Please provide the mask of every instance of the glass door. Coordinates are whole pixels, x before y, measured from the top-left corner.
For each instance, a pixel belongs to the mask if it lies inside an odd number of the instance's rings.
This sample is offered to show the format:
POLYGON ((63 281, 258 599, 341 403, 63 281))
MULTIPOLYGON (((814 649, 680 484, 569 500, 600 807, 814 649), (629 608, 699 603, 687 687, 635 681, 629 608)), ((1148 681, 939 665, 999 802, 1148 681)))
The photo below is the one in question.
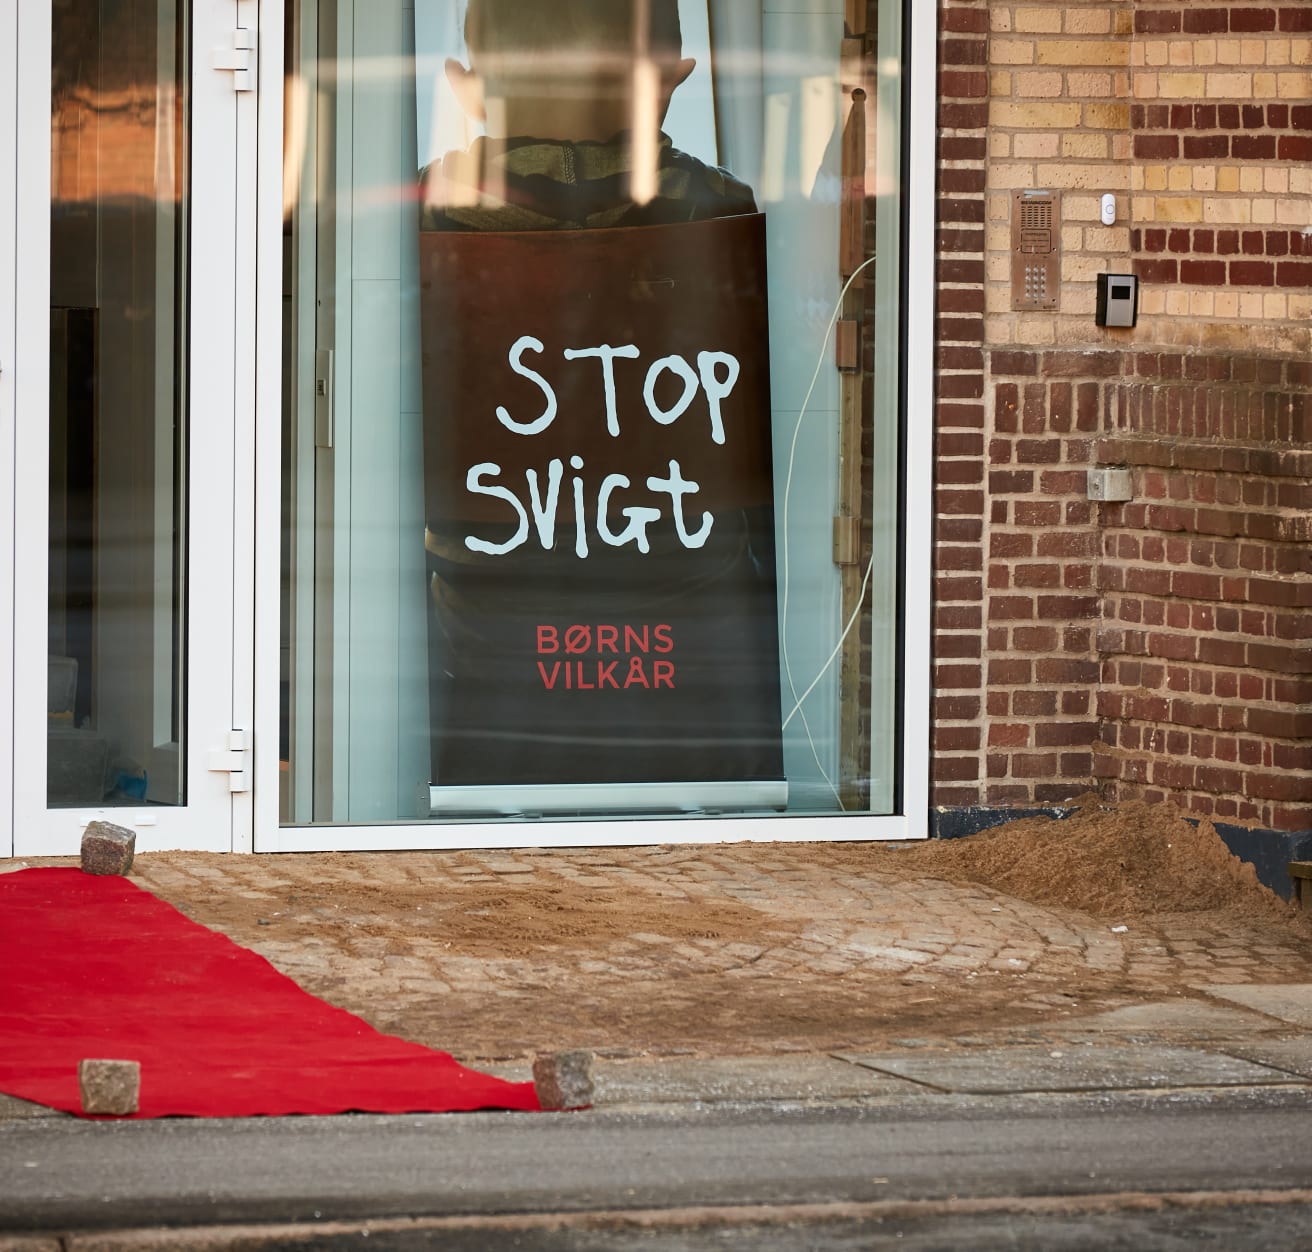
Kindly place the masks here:
POLYGON ((240 491, 252 453, 242 434, 253 401, 242 393, 238 334, 252 335, 255 257, 243 254, 242 160, 255 126, 257 5, 251 0, 192 5, 186 0, 33 0, 18 15, 16 410, 29 416, 15 431, 15 573, 14 854, 76 853, 86 823, 97 816, 137 830, 139 848, 233 849, 249 846, 251 561, 239 555, 240 491))

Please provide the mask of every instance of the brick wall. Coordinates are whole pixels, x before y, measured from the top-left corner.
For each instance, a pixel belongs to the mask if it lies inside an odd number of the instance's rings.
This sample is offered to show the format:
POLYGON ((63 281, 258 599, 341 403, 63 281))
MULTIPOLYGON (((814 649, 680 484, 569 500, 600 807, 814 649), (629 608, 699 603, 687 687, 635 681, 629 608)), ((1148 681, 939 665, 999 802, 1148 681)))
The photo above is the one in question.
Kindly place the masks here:
POLYGON ((1107 400, 1115 425, 1098 443, 1098 459, 1135 468, 1137 500, 1103 508, 1101 586, 1105 598, 1099 640, 1103 663, 1097 708, 1101 721, 1095 771, 1111 794, 1158 800, 1168 796, 1199 812, 1285 831, 1312 828, 1312 452, 1312 361, 1264 356, 1147 351, 1127 352, 1107 400))
POLYGON ((1199 812, 1289 830, 1312 827, 1312 611, 1308 520, 1312 438, 1307 411, 1312 346, 1312 4, 1104 0, 1060 4, 1002 0, 945 0, 941 5, 940 304, 935 753, 935 804, 1055 804, 1096 785, 1109 797, 1172 798, 1199 812), (1011 310, 1011 195, 1026 188, 1062 191, 1060 304, 1056 312, 1011 310), (1143 283, 1140 324, 1131 331, 1094 326, 1095 280, 1100 272, 1138 272, 1143 283), (1087 469, 1098 464, 1131 468, 1136 499, 1108 506, 1087 499, 1087 469), (1117 223, 1098 221, 1104 191, 1118 195, 1117 223), (979 227, 972 178, 983 182, 983 233, 979 227), (982 301, 984 318, 966 323, 972 300, 982 301))
POLYGON ((979 802, 984 703, 983 654, 984 579, 982 550, 985 510, 984 231, 988 111, 988 15, 985 0, 945 0, 940 11, 939 72, 939 159, 937 213, 938 281, 936 443, 936 563, 934 589, 935 654, 932 765, 936 805, 971 805, 979 802))

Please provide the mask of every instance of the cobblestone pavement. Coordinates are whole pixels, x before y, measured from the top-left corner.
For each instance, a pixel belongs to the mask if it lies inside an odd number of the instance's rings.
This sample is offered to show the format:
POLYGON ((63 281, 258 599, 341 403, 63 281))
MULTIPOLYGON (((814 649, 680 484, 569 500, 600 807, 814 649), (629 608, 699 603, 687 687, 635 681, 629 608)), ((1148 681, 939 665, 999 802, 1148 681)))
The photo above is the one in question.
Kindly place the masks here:
POLYGON ((924 877, 889 847, 872 848, 859 873, 823 845, 739 844, 701 847, 220 857, 186 853, 138 857, 133 878, 195 919, 258 951, 303 986, 384 1029, 471 1059, 515 1058, 543 1048, 587 1046, 604 1055, 742 1055, 995 1038, 1029 1039, 1059 1029, 1064 1018, 1165 997, 1196 997, 1199 983, 1312 983, 1312 948, 1305 934, 1272 917, 1245 919, 1218 913, 1176 914, 1119 928, 1112 920, 1032 904, 981 886, 924 877))

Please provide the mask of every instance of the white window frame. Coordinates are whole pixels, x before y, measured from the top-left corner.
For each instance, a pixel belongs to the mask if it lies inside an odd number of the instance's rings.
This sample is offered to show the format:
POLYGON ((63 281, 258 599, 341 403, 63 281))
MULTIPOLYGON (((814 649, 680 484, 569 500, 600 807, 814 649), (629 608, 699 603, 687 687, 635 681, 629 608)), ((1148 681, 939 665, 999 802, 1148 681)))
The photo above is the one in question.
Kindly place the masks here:
MULTIPOLYGON (((14 544, 16 539, 13 500, 3 485, 14 483, 16 389, 15 385, 17 288, 16 283, 18 248, 16 222, 18 152, 17 147, 17 103, 20 88, 17 59, 18 9, 17 4, 0 9, 0 496, 6 506, 0 509, 0 656, 14 657, 14 544)), ((0 785, 7 796, 13 796, 13 662, 0 666, 0 785)), ((0 820, 0 857, 12 856, 14 825, 10 808, 0 820)))
POLYGON ((227 0, 194 7, 189 191, 193 211, 190 276, 209 266, 204 285, 189 280, 191 434, 188 543, 187 795, 187 804, 53 809, 46 806, 45 674, 39 660, 47 651, 47 545, 40 541, 48 514, 49 324, 44 314, 50 287, 50 95, 52 14, 49 0, 24 0, 23 6, 7 6, 0 27, 0 197, 0 239, 14 242, 14 255, 0 255, 0 345, 15 363, 0 376, 0 494, 6 498, 3 590, 12 611, 0 613, 0 639, 8 645, 7 694, 0 722, 11 809, 8 835, 0 855, 76 855, 86 823, 98 817, 136 829, 138 849, 252 850, 253 796, 231 791, 228 774, 214 771, 210 753, 230 747, 230 731, 252 729, 253 573, 249 556, 253 543, 255 193, 252 176, 243 180, 243 145, 253 155, 257 107, 254 95, 234 98, 232 79, 210 65, 215 46, 230 44, 237 27, 258 25, 259 0, 227 0), (194 205, 222 206, 196 222, 194 205), (4 74, 5 57, 16 62, 14 74, 4 74), (30 415, 25 423, 12 422, 16 410, 30 415), (17 138, 13 162, 8 160, 10 138, 17 138))
MULTIPOLYGON (((263 92, 259 123, 257 307, 255 537, 255 852, 461 848, 605 846, 734 842, 921 840, 929 835, 930 769, 933 364, 934 309, 937 14, 935 5, 905 0, 910 55, 904 209, 907 220, 903 317, 905 324, 904 450, 906 479, 903 543, 899 813, 893 815, 773 816, 763 817, 451 823, 283 826, 279 822, 279 717, 282 342, 283 98, 275 89, 263 92)), ((265 85, 280 82, 283 74, 282 1, 265 0, 260 73, 265 85)))

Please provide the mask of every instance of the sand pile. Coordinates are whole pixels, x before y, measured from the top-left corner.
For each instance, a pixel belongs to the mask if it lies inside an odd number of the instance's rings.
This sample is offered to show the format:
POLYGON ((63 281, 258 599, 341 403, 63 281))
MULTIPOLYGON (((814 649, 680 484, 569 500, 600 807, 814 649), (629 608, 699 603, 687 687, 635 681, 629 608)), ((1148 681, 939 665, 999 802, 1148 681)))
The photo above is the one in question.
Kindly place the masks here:
POLYGON ((1208 821, 1193 825, 1173 806, 1123 802, 1111 808, 1090 800, 1064 821, 1035 817, 1012 822, 969 838, 933 843, 899 852, 921 872, 953 881, 975 881, 1032 903, 1079 909, 1098 916, 1123 918, 1158 914, 1226 910, 1255 918, 1273 913, 1292 917, 1292 908, 1259 882, 1252 866, 1234 857, 1208 821))

